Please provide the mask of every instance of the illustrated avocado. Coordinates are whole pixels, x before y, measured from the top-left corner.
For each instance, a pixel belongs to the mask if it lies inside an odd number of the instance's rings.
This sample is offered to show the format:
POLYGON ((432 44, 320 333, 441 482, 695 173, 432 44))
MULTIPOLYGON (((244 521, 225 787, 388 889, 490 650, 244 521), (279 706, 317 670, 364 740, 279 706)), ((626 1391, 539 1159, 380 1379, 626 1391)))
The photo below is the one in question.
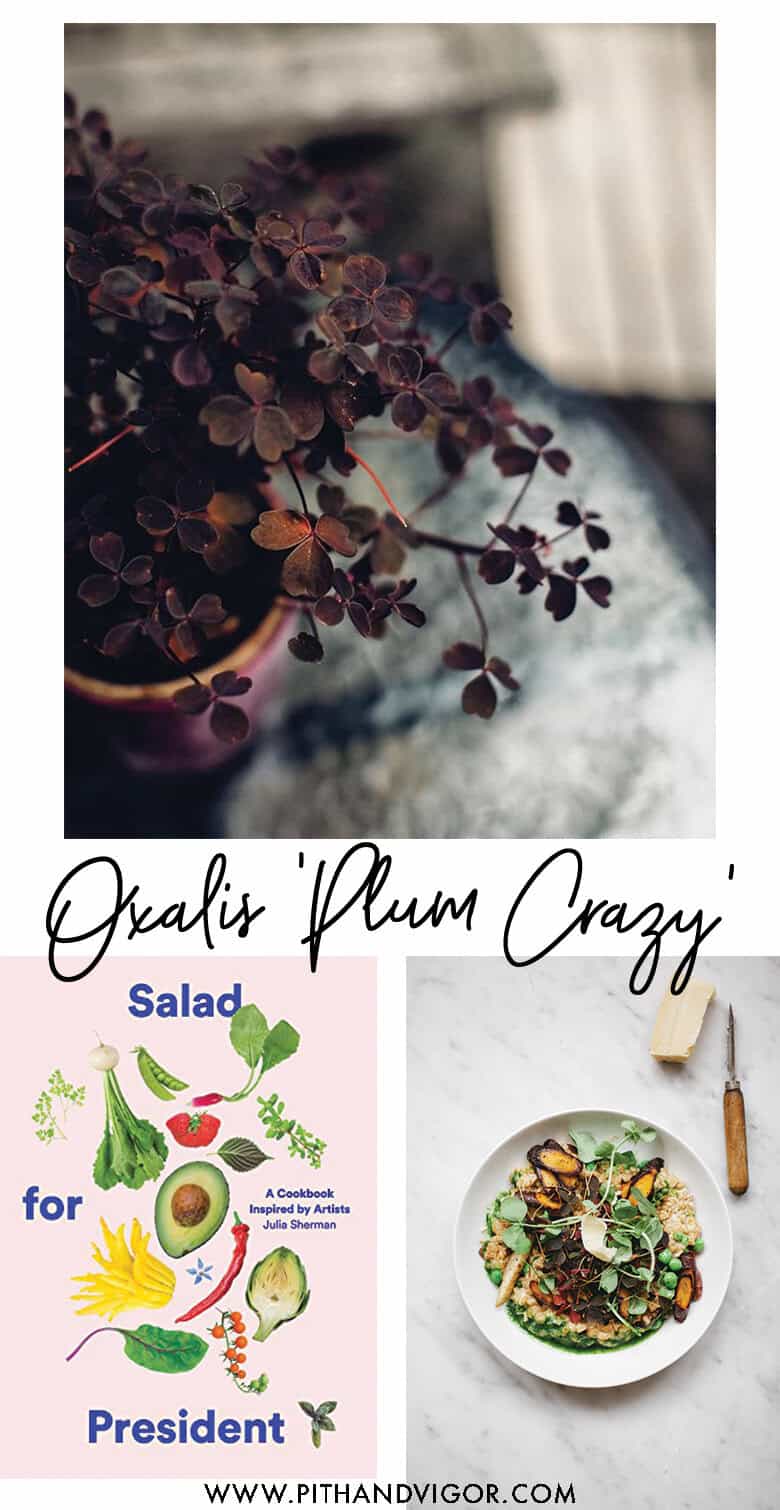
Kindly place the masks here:
POLYGON ((158 1241, 166 1254, 174 1258, 185 1256, 200 1247, 218 1231, 229 1209, 230 1197, 228 1183, 220 1169, 204 1161, 191 1161, 168 1175, 159 1188, 155 1205, 155 1224, 158 1241))

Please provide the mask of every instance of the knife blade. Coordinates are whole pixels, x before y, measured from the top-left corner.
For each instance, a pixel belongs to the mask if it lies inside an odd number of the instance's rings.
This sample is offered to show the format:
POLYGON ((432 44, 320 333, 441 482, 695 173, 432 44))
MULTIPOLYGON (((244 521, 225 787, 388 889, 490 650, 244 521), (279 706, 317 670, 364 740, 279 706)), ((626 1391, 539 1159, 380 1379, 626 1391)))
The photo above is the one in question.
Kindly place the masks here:
POLYGON ((727 1036, 727 1079, 725 1085, 723 1103, 728 1182, 729 1188, 734 1195, 742 1195, 747 1191, 749 1184, 748 1158, 744 1099, 740 1083, 736 1074, 735 1022, 733 1008, 730 1003, 727 1036))

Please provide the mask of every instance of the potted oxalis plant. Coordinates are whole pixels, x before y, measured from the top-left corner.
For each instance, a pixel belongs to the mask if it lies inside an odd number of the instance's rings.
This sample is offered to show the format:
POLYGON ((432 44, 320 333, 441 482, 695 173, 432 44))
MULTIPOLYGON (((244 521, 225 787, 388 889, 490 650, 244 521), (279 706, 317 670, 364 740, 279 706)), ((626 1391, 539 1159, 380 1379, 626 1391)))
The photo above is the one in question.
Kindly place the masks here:
POLYGON ((136 731, 126 740, 132 759, 148 765, 208 765, 245 739, 273 680, 278 645, 312 666, 325 657, 330 634, 412 634, 426 626, 423 591, 404 563, 436 550, 450 556, 467 618, 462 641, 426 650, 466 677, 463 711, 488 720, 497 706, 497 688, 518 689, 509 662, 492 646, 480 598, 483 591, 535 592, 554 621, 568 618, 583 597, 606 608, 611 582, 592 570, 588 556, 610 544, 597 515, 563 498, 549 521, 528 516, 529 489, 540 467, 566 478, 572 462, 547 426, 518 414, 485 374, 460 384, 446 371, 446 355, 460 338, 488 347, 510 326, 510 312, 493 289, 476 283, 461 288, 420 254, 403 255, 392 269, 362 247, 379 214, 374 185, 321 177, 290 148, 276 147, 249 163, 240 184, 196 185, 151 171, 137 143, 115 142, 103 112, 80 114, 66 96, 66 680, 71 692, 107 706, 136 731), (370 462, 371 433, 382 415, 398 435, 430 441, 441 469, 441 482, 426 498, 392 498, 370 462), (477 453, 487 450, 508 487, 502 518, 476 518, 468 539, 452 538, 446 526, 446 503, 477 453), (458 322, 437 349, 425 316, 437 304, 461 307, 458 322), (377 498, 373 509, 350 496, 356 470, 377 498))

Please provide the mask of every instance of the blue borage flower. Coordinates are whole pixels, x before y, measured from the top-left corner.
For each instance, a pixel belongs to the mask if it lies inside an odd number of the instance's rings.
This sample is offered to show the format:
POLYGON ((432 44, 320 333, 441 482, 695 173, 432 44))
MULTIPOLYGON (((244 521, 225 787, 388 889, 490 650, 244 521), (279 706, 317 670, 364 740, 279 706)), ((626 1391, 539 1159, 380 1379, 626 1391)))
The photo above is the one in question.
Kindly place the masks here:
POLYGON ((198 1257, 195 1267, 187 1269, 187 1273, 194 1276, 194 1282, 196 1286, 202 1281, 211 1280, 212 1276, 213 1265, 205 1265, 202 1259, 198 1257))

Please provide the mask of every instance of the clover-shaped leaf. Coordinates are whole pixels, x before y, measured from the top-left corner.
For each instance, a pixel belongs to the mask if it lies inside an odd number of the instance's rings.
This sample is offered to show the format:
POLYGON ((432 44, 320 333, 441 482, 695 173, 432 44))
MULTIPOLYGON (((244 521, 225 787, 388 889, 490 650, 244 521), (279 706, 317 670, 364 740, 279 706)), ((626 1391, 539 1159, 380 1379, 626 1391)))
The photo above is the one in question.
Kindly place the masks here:
POLYGON ((322 660, 324 653, 321 641, 315 636, 304 631, 302 631, 288 640, 288 648, 295 658, 306 663, 315 663, 322 660))
POLYGON ((368 254, 353 254, 346 259, 343 271, 344 287, 353 291, 334 301, 329 307, 328 312, 341 328, 346 330, 363 328, 377 315, 389 326, 407 324, 415 315, 415 302, 413 296, 401 286, 387 286, 388 268, 380 259, 368 254))
POLYGON ((449 669, 459 671, 471 671, 476 670, 480 673, 465 684, 461 699, 462 707, 465 713, 487 720, 493 717, 497 704, 494 680, 511 692, 519 690, 519 684, 513 675, 507 662, 496 656, 487 657, 484 648, 471 642, 457 641, 443 652, 442 660, 449 669))
POLYGON ((496 291, 492 286, 479 282, 473 282, 464 288, 464 297, 473 310, 468 324, 472 338, 477 344, 490 344, 495 341, 503 330, 511 327, 511 312, 507 306, 497 298, 496 291))
POLYGON ((252 686, 251 678, 239 675, 232 669, 212 675, 209 688, 195 679, 192 685, 181 689, 173 695, 172 701, 178 711, 193 716, 198 716, 211 709, 209 723, 212 732, 222 743, 239 744, 246 738, 250 730, 250 723, 247 715, 242 708, 231 702, 224 700, 244 696, 252 686))
POLYGON ((84 578, 78 588, 78 597, 90 607, 103 607, 116 598, 123 584, 132 587, 139 587, 150 582, 153 572, 153 562, 150 556, 138 555, 123 565, 125 554, 125 543, 121 536, 111 531, 104 534, 90 537, 89 548, 94 560, 107 570, 84 578))
POLYGON ((333 579, 333 565, 328 550, 334 550, 345 556, 353 556, 358 549, 345 523, 333 516, 325 515, 314 521, 292 510, 269 510, 261 515, 251 534, 254 543, 268 551, 290 551, 282 566, 281 585, 290 595, 320 598, 326 594, 333 579))
POLYGON ((396 392, 391 409, 392 421, 400 428, 408 432, 419 428, 428 413, 438 414, 443 407, 452 407, 457 403, 458 393, 454 382, 442 371, 434 371, 423 377, 423 358, 415 348, 410 346, 399 347, 381 345, 377 354, 376 365, 381 382, 396 392))

